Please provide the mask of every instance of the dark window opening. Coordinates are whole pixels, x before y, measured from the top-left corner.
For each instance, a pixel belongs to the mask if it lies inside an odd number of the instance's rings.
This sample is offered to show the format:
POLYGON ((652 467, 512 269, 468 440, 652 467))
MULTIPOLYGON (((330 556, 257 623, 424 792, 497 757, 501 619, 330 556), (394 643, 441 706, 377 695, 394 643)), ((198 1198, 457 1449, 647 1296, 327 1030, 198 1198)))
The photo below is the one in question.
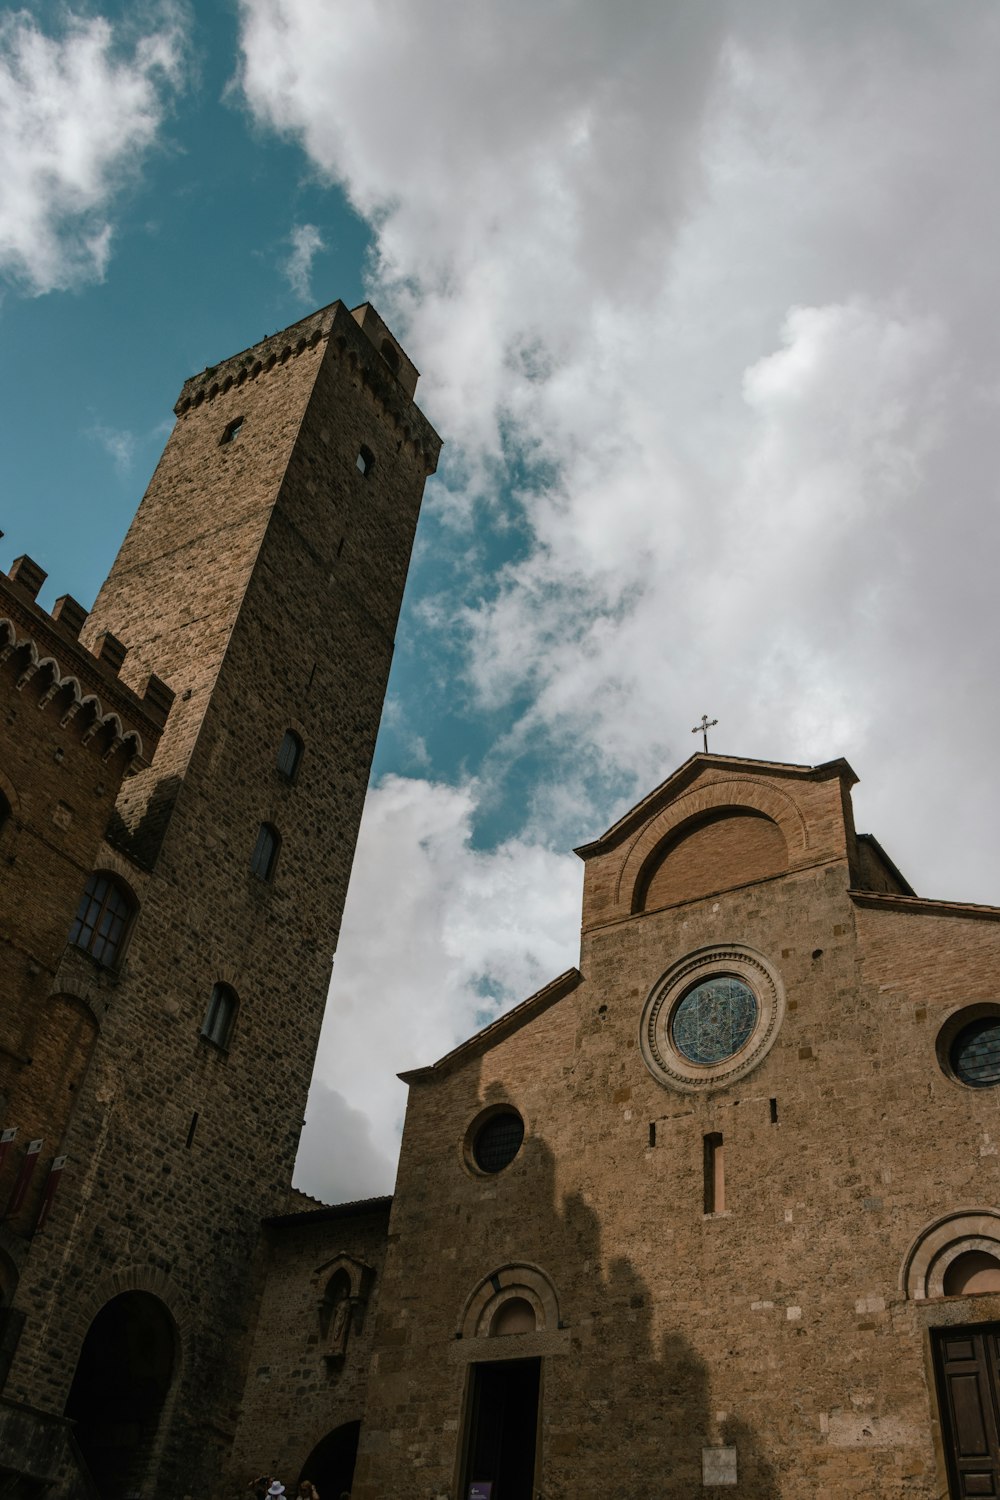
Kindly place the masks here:
POLYGON ((398 373, 400 362, 399 353, 389 339, 383 339, 380 349, 381 354, 383 358, 393 371, 394 373, 398 373))
POLYGON ((771 1098, 769 1102, 770 1110, 770 1122, 774 1124, 778 1123, 778 1107, 776 1098, 771 1098))
POLYGON ((280 838, 273 826, 263 823, 260 828, 251 861, 251 873, 264 882, 270 882, 273 876, 280 844, 280 838))
POLYGON ((9 803, 1 791, 0 794, 0 830, 4 826, 11 814, 11 809, 9 803))
POLYGON ((226 984, 216 984, 213 988, 209 1004, 201 1030, 201 1035, 214 1045, 224 1050, 228 1048, 231 1038, 238 1008, 238 1002, 235 992, 226 984))
POLYGON ((277 756, 277 770, 289 781, 294 780, 297 774, 304 747, 301 739, 293 730, 286 730, 277 756))
POLYGON ((220 439, 220 445, 225 445, 231 443, 237 438, 241 431, 245 420, 244 416, 241 415, 227 424, 220 439))
POLYGON ((725 1186, 723 1137, 721 1133, 710 1133, 704 1137, 704 1210, 705 1214, 723 1213, 725 1209, 725 1186))
POLYGON ((499 1173, 513 1161, 519 1150, 524 1138, 524 1125, 520 1116, 513 1110, 505 1110, 491 1116, 476 1133, 472 1151, 474 1161, 481 1171, 491 1174, 499 1173))
POLYGON ((88 880, 69 934, 69 942, 87 952, 99 963, 106 967, 113 967, 117 961, 135 909, 133 900, 123 885, 112 876, 95 872, 88 880))
POLYGON ((356 462, 356 466, 361 473, 366 476, 370 474, 375 464, 375 460, 374 455, 370 449, 362 445, 359 450, 356 462))

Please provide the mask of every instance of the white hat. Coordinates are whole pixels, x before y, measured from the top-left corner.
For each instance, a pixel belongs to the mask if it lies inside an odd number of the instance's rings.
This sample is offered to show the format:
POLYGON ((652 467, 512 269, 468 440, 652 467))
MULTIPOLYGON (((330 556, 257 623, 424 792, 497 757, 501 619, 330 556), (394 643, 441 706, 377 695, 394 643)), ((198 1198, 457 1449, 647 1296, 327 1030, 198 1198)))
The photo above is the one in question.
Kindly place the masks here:
POLYGON ((285 1494, 285 1486, 279 1480, 273 1480, 267 1492, 268 1495, 277 1497, 285 1494))

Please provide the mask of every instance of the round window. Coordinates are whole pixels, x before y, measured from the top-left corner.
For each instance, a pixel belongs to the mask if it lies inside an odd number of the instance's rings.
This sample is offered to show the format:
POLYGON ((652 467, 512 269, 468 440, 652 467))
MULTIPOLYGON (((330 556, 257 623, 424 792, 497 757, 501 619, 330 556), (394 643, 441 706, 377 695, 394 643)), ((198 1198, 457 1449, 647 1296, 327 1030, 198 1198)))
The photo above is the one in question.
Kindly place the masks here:
POLYGON ((970 1087, 985 1088, 1000 1084, 1000 1016, 986 1016, 963 1026, 954 1037, 949 1050, 949 1061, 955 1077, 970 1087))
POLYGON ((519 1114, 512 1109, 504 1109, 493 1113, 474 1131, 471 1148, 472 1159, 480 1171, 489 1174, 496 1174, 505 1169, 515 1158, 521 1146, 524 1136, 524 1124, 519 1114))
POLYGON ((984 1089, 1000 1086, 1000 1003, 989 1001, 964 1006, 947 1017, 937 1034, 935 1045, 938 1063, 945 1075, 954 1082, 969 1088, 984 1089))
POLYGON ((728 1086, 760 1064, 775 1041, 784 1013, 784 989, 779 975, 764 956, 739 943, 698 949, 675 963, 654 986, 643 1007, 639 1039, 643 1059, 653 1076, 666 1086, 684 1091, 711 1090, 728 1086))
POLYGON ((689 988, 674 1009, 671 1022, 671 1038, 677 1051, 692 1064, 710 1066, 724 1062, 741 1050, 753 1032, 758 1018, 757 998, 749 985, 734 975, 719 975, 702 981, 689 988))

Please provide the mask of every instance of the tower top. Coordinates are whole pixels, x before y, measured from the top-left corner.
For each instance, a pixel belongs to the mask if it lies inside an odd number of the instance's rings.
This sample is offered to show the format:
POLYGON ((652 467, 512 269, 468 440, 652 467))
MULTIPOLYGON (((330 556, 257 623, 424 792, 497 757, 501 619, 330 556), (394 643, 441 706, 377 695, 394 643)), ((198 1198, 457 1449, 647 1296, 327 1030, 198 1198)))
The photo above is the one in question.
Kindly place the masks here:
POLYGON ((364 381, 388 413, 423 453, 427 473, 434 472, 442 440, 413 402, 419 372, 373 306, 366 302, 351 310, 338 300, 186 380, 174 408, 177 417, 297 357, 331 337, 358 366, 364 381))

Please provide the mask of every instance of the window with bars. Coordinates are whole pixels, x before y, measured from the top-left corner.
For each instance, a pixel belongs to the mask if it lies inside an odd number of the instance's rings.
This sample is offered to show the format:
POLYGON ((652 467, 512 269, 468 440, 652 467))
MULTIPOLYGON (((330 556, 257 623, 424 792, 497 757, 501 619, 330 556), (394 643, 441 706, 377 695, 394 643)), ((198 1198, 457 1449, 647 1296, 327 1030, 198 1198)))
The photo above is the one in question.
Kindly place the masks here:
POLYGON ((251 861, 251 873, 264 882, 270 882, 273 876, 281 841, 276 829, 271 824, 261 823, 251 861))
POLYGON ((293 781, 297 774, 304 748, 302 739, 290 729, 285 732, 277 757, 277 769, 288 781, 293 781))
POLYGON ((69 934, 69 942, 87 952, 101 965, 112 968, 116 965, 135 910, 135 902, 125 886, 111 875, 95 872, 88 880, 69 934))
POLYGON ((503 1110, 491 1115, 476 1131, 472 1146, 473 1159, 480 1171, 493 1175, 505 1169, 513 1160, 520 1149, 524 1136, 524 1125, 520 1115, 513 1110, 503 1110))
POLYGON ((201 1036, 222 1050, 228 1049, 231 1039, 238 1009, 238 998, 230 986, 220 983, 213 987, 209 1004, 201 1030, 201 1036))

